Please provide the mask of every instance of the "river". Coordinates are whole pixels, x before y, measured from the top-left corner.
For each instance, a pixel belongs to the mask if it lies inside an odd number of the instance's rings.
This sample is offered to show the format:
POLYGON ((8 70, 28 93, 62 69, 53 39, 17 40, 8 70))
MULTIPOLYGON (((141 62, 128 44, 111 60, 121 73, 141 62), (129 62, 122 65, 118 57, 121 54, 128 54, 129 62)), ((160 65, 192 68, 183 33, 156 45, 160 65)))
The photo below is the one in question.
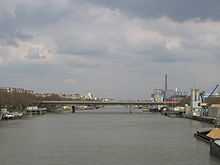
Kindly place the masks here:
POLYGON ((136 112, 128 115, 126 108, 110 107, 105 109, 87 112, 78 112, 74 114, 69 113, 55 114, 47 114, 42 116, 32 117, 28 117, 21 120, 4 121, 0 121, 0 165, 147 165, 145 164, 154 165, 220 165, 220 160, 209 155, 209 145, 197 140, 193 136, 194 132, 199 128, 210 127, 210 125, 187 119, 177 118, 170 118, 157 114, 136 112))

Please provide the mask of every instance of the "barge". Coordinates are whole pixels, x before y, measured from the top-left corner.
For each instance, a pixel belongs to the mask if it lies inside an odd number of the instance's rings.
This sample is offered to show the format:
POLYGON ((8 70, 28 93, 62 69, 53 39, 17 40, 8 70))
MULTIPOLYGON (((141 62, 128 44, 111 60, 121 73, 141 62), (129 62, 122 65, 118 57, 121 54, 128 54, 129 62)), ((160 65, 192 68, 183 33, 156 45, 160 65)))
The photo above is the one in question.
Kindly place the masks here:
POLYGON ((193 135, 200 140, 201 140, 210 144, 210 154, 216 157, 220 158, 220 128, 212 128, 214 129, 210 129, 201 131, 198 131, 193 135))
POLYGON ((207 129, 207 130, 198 131, 194 134, 194 138, 195 137, 200 140, 205 141, 203 142, 209 143, 212 141, 210 140, 214 140, 206 135, 211 131, 211 129, 207 129))
POLYGON ((194 135, 195 137, 205 142, 210 143, 215 140, 218 139, 220 139, 220 128, 210 128, 205 130, 199 131, 197 131, 194 135))
POLYGON ((215 140, 210 143, 210 153, 211 155, 216 157, 220 159, 220 139, 216 140, 215 140))

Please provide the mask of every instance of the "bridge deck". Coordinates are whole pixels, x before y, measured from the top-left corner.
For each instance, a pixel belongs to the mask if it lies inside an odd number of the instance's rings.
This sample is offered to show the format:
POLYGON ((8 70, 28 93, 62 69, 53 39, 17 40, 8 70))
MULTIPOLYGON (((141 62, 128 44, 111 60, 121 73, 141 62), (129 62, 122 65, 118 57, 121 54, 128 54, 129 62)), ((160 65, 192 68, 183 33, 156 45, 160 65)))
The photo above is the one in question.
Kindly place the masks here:
POLYGON ((159 102, 143 101, 112 101, 108 102, 98 101, 42 101, 40 102, 38 103, 40 104, 46 105, 45 104, 51 105, 56 104, 56 105, 58 104, 65 105, 69 104, 70 105, 175 105, 178 103, 176 102, 159 102))

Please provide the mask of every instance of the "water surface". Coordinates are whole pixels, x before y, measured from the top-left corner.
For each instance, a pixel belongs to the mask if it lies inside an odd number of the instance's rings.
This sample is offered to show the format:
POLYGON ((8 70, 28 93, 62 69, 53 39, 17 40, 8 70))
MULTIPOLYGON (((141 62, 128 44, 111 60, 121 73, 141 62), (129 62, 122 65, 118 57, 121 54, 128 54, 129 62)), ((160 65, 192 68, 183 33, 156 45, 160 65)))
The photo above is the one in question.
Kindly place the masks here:
POLYGON ((194 132, 199 128, 210 127, 209 125, 192 120, 176 118, 168 118, 159 114, 143 113, 138 113, 128 114, 126 108, 109 108, 94 112, 80 112, 73 114, 69 113, 57 114, 49 114, 37 117, 11 121, 0 121, 0 164, 3 165, 147 165, 215 165, 220 165, 220 160, 209 155, 209 146, 205 143, 196 140, 193 136, 194 132))

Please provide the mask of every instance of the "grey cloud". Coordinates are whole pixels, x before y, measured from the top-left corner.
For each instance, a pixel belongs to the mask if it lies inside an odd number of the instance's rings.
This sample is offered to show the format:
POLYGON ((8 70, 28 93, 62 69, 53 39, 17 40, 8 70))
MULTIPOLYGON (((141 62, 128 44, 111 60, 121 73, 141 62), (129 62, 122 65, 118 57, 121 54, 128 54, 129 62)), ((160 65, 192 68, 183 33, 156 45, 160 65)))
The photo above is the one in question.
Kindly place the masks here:
POLYGON ((170 17, 179 21, 182 21, 194 18, 209 19, 220 20, 220 1, 218 0, 134 0, 126 0, 126 2, 123 0, 89 0, 90 4, 91 2, 95 3, 100 4, 107 7, 115 8, 119 8, 119 9, 124 11, 135 17, 157 17, 166 16, 170 17))
POLYGON ((31 5, 31 6, 24 4, 17 5, 15 12, 16 20, 16 24, 20 26, 22 29, 22 27, 26 28, 26 26, 30 26, 30 27, 34 28, 42 26, 47 26, 48 24, 55 23, 60 20, 64 18, 68 13, 69 11, 65 9, 59 8, 59 6, 54 6, 50 3, 46 3, 46 2, 41 5, 37 6, 31 5))
POLYGON ((16 22, 16 18, 14 16, 10 15, 5 15, 4 18, 0 18, 0 43, 4 45, 15 46, 17 46, 17 40, 28 41, 26 40, 30 40, 34 37, 30 33, 26 32, 19 28, 18 24, 16 22))
POLYGON ((97 68, 101 65, 96 61, 92 61, 94 60, 79 57, 73 56, 68 58, 65 61, 66 64, 71 67, 75 69, 83 69, 87 68, 85 69, 91 68, 89 69, 93 68, 97 68))
POLYGON ((188 57, 184 57, 184 55, 179 57, 180 56, 176 57, 176 56, 172 54, 168 54, 164 52, 159 52, 161 53, 155 54, 152 56, 152 62, 163 63, 184 63, 182 62, 187 63, 194 61, 188 57))
POLYGON ((53 24, 64 18, 68 14, 69 10, 67 9, 69 5, 65 5, 63 6, 59 5, 58 1, 29 1, 15 0, 13 4, 13 2, 8 2, 3 0, 3 2, 0 2, 0 6, 2 3, 2 7, 4 10, 4 4, 8 11, 7 11, 0 13, 0 42, 4 42, 4 44, 11 44, 15 46, 16 44, 16 40, 20 40, 25 41, 33 39, 38 33, 40 33, 39 29, 41 29, 46 26, 50 24, 53 24))
POLYGON ((59 50, 58 48, 57 53, 67 56, 75 55, 90 56, 99 56, 103 54, 104 54, 104 50, 101 49, 103 48, 99 48, 90 46, 86 46, 85 43, 81 43, 76 41, 78 39, 74 40, 67 42, 69 41, 63 42, 61 40, 61 44, 60 41, 58 42, 59 46, 59 50))

